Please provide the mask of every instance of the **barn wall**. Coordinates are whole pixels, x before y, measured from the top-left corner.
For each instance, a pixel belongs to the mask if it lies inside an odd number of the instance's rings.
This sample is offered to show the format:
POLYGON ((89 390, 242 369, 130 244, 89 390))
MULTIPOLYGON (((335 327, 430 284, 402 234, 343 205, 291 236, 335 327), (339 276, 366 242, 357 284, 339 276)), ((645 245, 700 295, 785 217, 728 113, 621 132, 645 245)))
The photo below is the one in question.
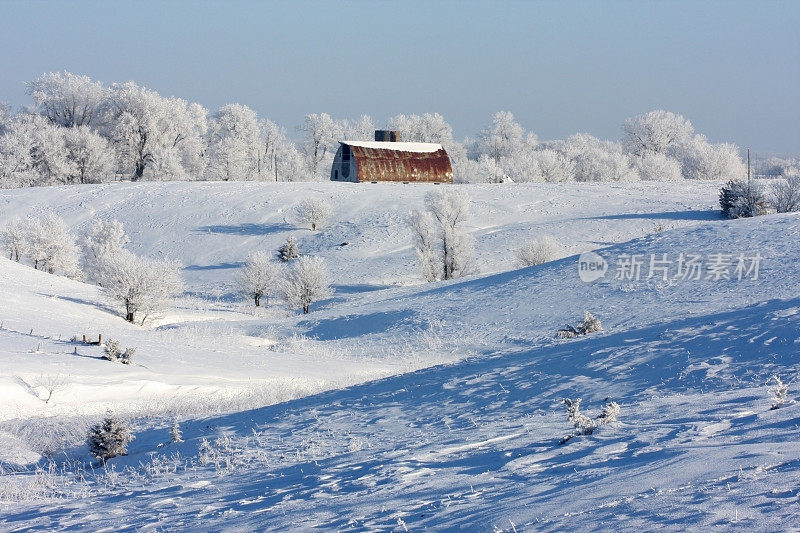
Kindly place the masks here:
POLYGON ((333 181, 358 182, 357 171, 357 165, 354 157, 351 157, 349 165, 349 176, 345 177, 345 172, 347 164, 343 163, 342 158, 343 147, 340 143, 339 149, 336 152, 332 166, 330 179, 333 181), (338 170, 338 179, 336 178, 337 174, 338 170))
POLYGON ((356 146, 352 148, 358 168, 358 180, 363 182, 374 181, 407 182, 431 182, 450 183, 454 180, 451 165, 448 155, 443 149, 433 152, 407 152, 395 150, 377 149, 371 149, 356 146))

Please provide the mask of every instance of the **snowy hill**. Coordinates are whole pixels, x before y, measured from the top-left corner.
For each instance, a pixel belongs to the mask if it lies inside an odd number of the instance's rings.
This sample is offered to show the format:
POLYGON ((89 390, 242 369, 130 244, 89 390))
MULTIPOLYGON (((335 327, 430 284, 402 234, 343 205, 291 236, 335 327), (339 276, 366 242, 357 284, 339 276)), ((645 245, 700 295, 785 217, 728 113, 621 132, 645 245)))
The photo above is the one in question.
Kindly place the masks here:
POLYGON ((122 219, 138 253, 170 255, 184 262, 189 296, 153 326, 141 328, 123 322, 95 287, 48 275, 3 259, 0 263, 0 312, 0 392, 4 404, 0 434, 15 452, 0 463, 23 472, 1 477, 0 499, 23 500, 0 508, 0 523, 10 528, 307 529, 314 526, 365 529, 445 528, 504 529, 743 527, 761 530, 785 529, 797 513, 800 454, 797 402, 772 410, 767 381, 774 374, 790 382, 789 398, 796 396, 800 321, 800 216, 781 215, 722 222, 712 210, 718 183, 469 186, 475 207, 470 230, 477 240, 481 275, 449 282, 417 285, 405 219, 433 186, 393 187, 299 184, 287 189, 259 184, 133 184, 2 192, 0 222, 50 204, 79 232, 95 217, 122 219), (256 247, 274 251, 289 233, 298 235, 302 251, 321 254, 330 263, 338 294, 303 317, 275 307, 257 314, 232 296, 234 269, 256 247), (81 431, 106 405, 142 416, 128 456, 110 460, 110 471, 91 476, 81 431), (526 239, 544 232, 556 236, 573 253, 595 248, 610 265, 606 277, 592 283, 580 282, 576 255, 535 267, 512 271, 513 249, 526 239), (558 440, 572 430, 560 399, 583 397, 585 409, 594 417, 607 397, 621 404, 620 420, 560 446, 558 440), (296 229, 287 211, 294 200, 311 195, 329 198, 336 207, 333 225, 319 234, 296 229), (97 359, 99 347, 74 347, 65 338, 101 332, 139 348, 141 366, 130 368, 97 359), (702 279, 648 280, 651 257, 670 260, 670 278, 677 271, 680 254, 703 258, 702 279), (556 328, 579 321, 585 309, 603 320, 604 332, 572 340, 554 339, 556 328), (37 475, 30 465, 54 446, 65 453, 67 467, 37 475), (70 376, 46 405, 33 381, 53 375, 70 376), (615 279, 631 255, 643 259, 641 279, 615 279), (716 255, 729 254, 728 278, 712 279, 716 255), (185 443, 169 443, 169 427, 177 414, 185 443), (337 389, 267 407, 243 410, 328 389, 337 389), (736 270, 740 253, 748 268, 758 254, 758 270, 736 270))
MULTIPOLYGON (((130 249, 143 255, 176 257, 183 265, 188 292, 169 313, 144 328, 133 327, 118 318, 120 311, 95 288, 2 260, 0 279, 5 298, 0 302, 1 335, 8 338, 0 360, 0 392, 7 400, 0 409, 0 420, 21 417, 103 413, 109 406, 131 412, 158 410, 181 413, 254 406, 465 357, 481 348, 474 328, 470 335, 460 337, 461 311, 441 312, 436 309, 445 304, 427 285, 420 285, 407 222, 409 211, 421 207, 425 194, 437 186, 357 185, 333 183, 186 183, 172 182, 43 188, 3 191, 0 195, 0 227, 10 219, 51 209, 66 219, 75 235, 82 235, 94 219, 119 219, 131 237, 130 249), (236 272, 247 256, 255 250, 275 251, 289 235, 295 236, 303 253, 321 255, 329 263, 337 293, 306 318, 278 306, 257 310, 234 292, 236 272), (74 335, 96 339, 98 334, 137 348, 139 367, 129 368, 99 360, 100 349, 67 343, 74 335), (330 227, 314 233, 295 224, 291 207, 305 197, 328 198, 335 207, 330 227), (44 404, 35 393, 36 384, 60 376, 73 384, 44 404), (430 295, 413 310, 405 308, 405 295, 430 295), (441 330, 446 327, 448 338, 458 339, 459 347, 446 345, 441 330), (71 357, 75 349, 86 358, 71 357)), ((615 184, 488 186, 464 186, 474 199, 470 231, 477 237, 478 267, 482 273, 514 269, 515 249, 530 238, 548 233, 563 243, 570 254, 652 233, 658 224, 664 228, 695 225, 718 219, 712 209, 717 185, 706 183, 666 184, 642 183, 626 186, 615 184)), ((553 319, 559 325, 583 310, 557 306, 562 312, 553 316, 549 305, 530 309, 549 318, 540 334, 551 335, 553 319)), ((508 327, 510 336, 523 331, 508 327)))

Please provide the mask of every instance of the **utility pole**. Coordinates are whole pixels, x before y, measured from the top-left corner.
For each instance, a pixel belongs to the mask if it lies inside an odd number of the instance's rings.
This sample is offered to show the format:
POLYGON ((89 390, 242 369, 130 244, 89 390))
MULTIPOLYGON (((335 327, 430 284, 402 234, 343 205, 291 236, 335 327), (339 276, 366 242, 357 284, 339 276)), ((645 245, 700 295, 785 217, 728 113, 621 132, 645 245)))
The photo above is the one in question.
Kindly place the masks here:
POLYGON ((747 152, 747 171, 748 187, 750 184, 751 179, 750 162, 750 150, 748 147, 747 152))

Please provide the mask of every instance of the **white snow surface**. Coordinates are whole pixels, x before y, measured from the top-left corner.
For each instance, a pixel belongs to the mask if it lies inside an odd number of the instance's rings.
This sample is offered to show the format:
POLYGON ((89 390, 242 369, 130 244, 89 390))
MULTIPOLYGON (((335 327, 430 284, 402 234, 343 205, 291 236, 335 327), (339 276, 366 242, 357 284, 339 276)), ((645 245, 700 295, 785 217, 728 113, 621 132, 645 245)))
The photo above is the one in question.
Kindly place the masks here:
POLYGON ((373 149, 388 150, 421 153, 431 153, 442 149, 442 145, 437 143, 405 142, 369 141, 342 141, 341 143, 346 145, 373 149))
POLYGON ((128 324, 96 287, 44 273, 2 258, 0 267, 0 530, 307 530, 311 528, 402 531, 421 529, 521 530, 791 529, 800 510, 800 444, 797 378, 800 367, 800 215, 790 214, 723 222, 714 207, 719 183, 470 185, 474 212, 467 229, 476 239, 478 274, 450 282, 422 284, 417 277, 406 219, 434 185, 203 183, 106 184, 0 192, 0 222, 52 207, 78 235, 96 218, 122 220, 136 253, 182 261, 188 292, 170 311, 142 326, 128 324), (233 291, 236 270, 254 249, 275 250, 291 233, 303 252, 327 259, 338 292, 304 316, 275 304, 255 311, 233 291), (614 272, 591 284, 579 281, 576 254, 592 248, 608 259, 627 254, 761 254, 759 278, 673 281, 615 279, 614 272), (129 418, 136 436, 126 455, 99 467, 87 456, 84 431, 109 409, 129 418), (558 445, 571 430, 561 398, 583 398, 582 410, 595 417, 606 397, 622 405, 618 421, 558 445), (570 256, 535 267, 514 269, 514 250, 526 240, 547 234, 562 242, 570 256), (292 204, 307 196, 327 198, 334 207, 333 223, 320 232, 298 229, 290 215, 292 204), (136 366, 100 360, 100 348, 70 341, 72 335, 99 335, 137 348, 136 366), (585 309, 601 319, 605 331, 572 340, 555 340, 555 329, 580 320, 585 309), (774 411, 767 383, 773 374, 789 383, 789 403, 774 411), (170 442, 169 429, 179 419, 184 442, 170 442), (45 404, 48 383, 61 385, 45 404))

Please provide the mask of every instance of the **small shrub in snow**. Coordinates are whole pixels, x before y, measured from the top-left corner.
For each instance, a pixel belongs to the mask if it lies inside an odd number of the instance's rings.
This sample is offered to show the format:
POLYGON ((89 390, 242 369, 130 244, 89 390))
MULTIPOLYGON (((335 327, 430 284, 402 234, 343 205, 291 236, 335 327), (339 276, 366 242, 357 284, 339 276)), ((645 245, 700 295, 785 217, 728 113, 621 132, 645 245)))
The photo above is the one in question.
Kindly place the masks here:
POLYGON ((183 442, 182 436, 182 432, 180 429, 177 419, 175 419, 172 427, 170 431, 170 434, 172 442, 177 443, 183 442))
POLYGON ((332 209, 330 205, 326 200, 317 198, 308 198, 303 200, 295 206, 295 213, 299 222, 304 223, 309 225, 312 231, 322 228, 330 218, 332 214, 332 209))
POLYGON ((530 241, 517 250, 517 262, 522 267, 529 267, 545 263, 559 258, 562 252, 562 247, 556 240, 548 236, 544 236, 540 238, 530 241))
POLYGON ((597 332, 602 331, 602 325, 600 320, 587 311, 584 311, 584 318, 582 322, 578 325, 578 331, 582 334, 588 334, 597 332))
POLYGON ((136 348, 129 347, 125 349, 125 350, 121 355, 119 359, 122 364, 132 365, 135 357, 136 348))
POLYGON ((239 278, 239 285, 242 292, 255 302, 255 306, 259 307, 263 298, 275 292, 275 287, 279 272, 277 264, 273 262, 268 254, 264 252, 256 252, 250 255, 245 265, 242 269, 239 278))
POLYGON ((298 259, 291 268, 287 271, 283 286, 284 297, 290 304, 301 307, 304 314, 309 313, 310 303, 329 297, 333 292, 330 286, 328 270, 325 262, 322 258, 305 256, 298 259))
POLYGON ((110 361, 115 362, 119 360, 123 353, 122 347, 119 342, 113 339, 108 339, 105 345, 103 356, 106 359, 110 361))
POLYGON ((771 378, 776 382, 775 388, 770 389, 773 397, 773 404, 770 409, 774 410, 777 409, 788 402, 788 385, 783 383, 781 379, 776 375, 771 378))
POLYGON ((771 187, 771 203, 776 212, 780 213, 800 211, 800 176, 789 176, 784 180, 780 180, 773 183, 771 187))
POLYGON ((119 342, 113 339, 108 339, 104 346, 103 358, 112 362, 119 362, 123 364, 129 365, 133 364, 134 356, 135 358, 136 349, 130 347, 123 350, 119 342))
POLYGON ((300 256, 299 249, 293 237, 294 236, 289 236, 284 244, 279 248, 278 252, 279 256, 282 261, 287 262, 300 256))
POLYGON ((597 332, 602 331, 602 325, 600 320, 587 311, 584 311, 584 320, 575 327, 568 325, 557 331, 557 337, 567 339, 576 337, 580 335, 585 335, 597 332))
POLYGON ((762 188, 755 181, 748 182, 737 180, 730 180, 725 184, 720 191, 719 201, 722 211, 723 217, 732 219, 752 217, 765 214, 767 210, 767 202, 762 188))
POLYGON ((620 411, 620 406, 615 402, 611 402, 604 404, 600 414, 594 419, 587 416, 580 411, 580 407, 581 399, 573 400, 566 398, 561 402, 567 406, 567 411, 568 419, 573 425, 576 431, 564 437, 560 440, 559 444, 563 444, 580 435, 590 435, 600 426, 616 421, 620 411))
POLYGON ((103 462, 114 457, 127 455, 127 445, 132 439, 129 428, 125 422, 120 419, 113 416, 109 416, 100 423, 90 428, 88 436, 88 444, 90 453, 103 462))
POLYGON ((54 394, 67 388, 69 381, 69 376, 60 374, 56 375, 42 375, 32 384, 33 390, 44 389, 44 394, 38 396, 46 405, 51 400, 54 394))

